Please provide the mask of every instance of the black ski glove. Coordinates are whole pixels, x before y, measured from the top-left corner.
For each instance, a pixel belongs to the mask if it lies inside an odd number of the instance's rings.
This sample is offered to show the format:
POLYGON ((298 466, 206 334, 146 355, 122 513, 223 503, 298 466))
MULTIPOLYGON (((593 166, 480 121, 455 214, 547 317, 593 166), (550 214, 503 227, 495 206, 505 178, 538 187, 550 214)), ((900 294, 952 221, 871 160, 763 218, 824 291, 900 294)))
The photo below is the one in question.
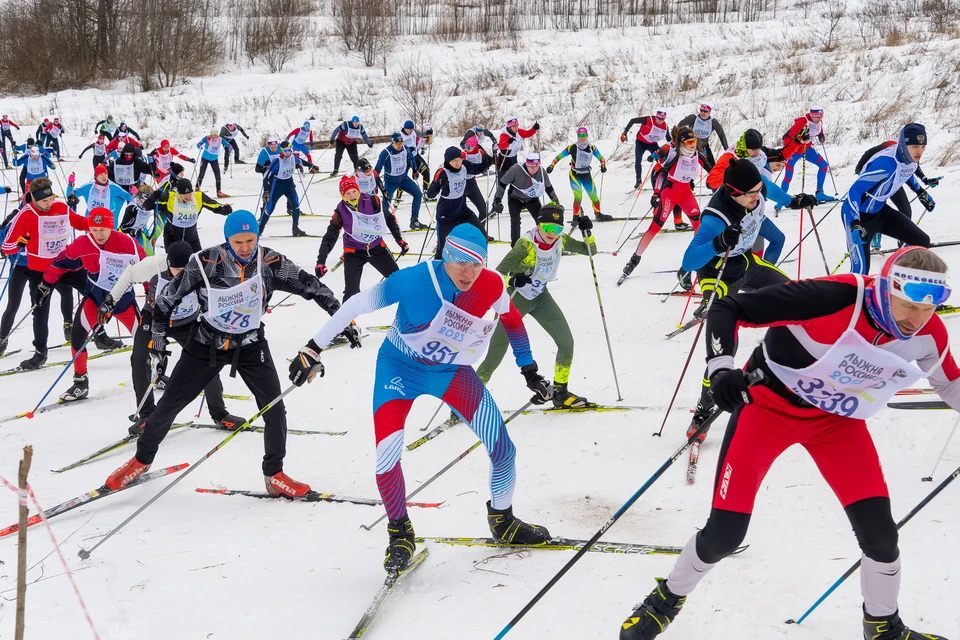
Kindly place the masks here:
POLYGON ((528 275, 521 273, 513 276, 508 279, 508 286, 514 288, 521 288, 532 283, 533 282, 532 278, 528 275))
POLYGON ((719 410, 723 411, 732 412, 741 406, 753 402, 750 394, 745 372, 738 369, 721 369, 713 373, 710 379, 710 392, 719 410))
POLYGON ((538 131, 540 130, 540 126, 539 122, 535 122, 532 128, 536 131, 538 131))
POLYGON ((601 164, 601 173, 606 173, 608 169, 606 164, 601 164))
POLYGON ((713 239, 713 245, 717 252, 724 252, 729 248, 736 247, 739 243, 742 230, 738 223, 729 226, 718 236, 713 239))
POLYGON ((553 163, 546 168, 546 172, 547 174, 551 174, 554 168, 554 167, 553 163))
POLYGON ((323 378, 325 371, 320 359, 320 353, 321 349, 311 338, 305 346, 301 348, 291 362, 289 368, 289 378, 297 387, 301 386, 306 382, 312 382, 312 379, 318 374, 323 378))
POLYGON ((938 186, 943 177, 937 177, 931 178, 925 177, 921 179, 924 184, 930 187, 934 187, 938 186))
POLYGON ((102 325, 106 325, 113 316, 115 305, 112 295, 108 294, 107 295, 103 302, 99 307, 97 313, 97 322, 102 325))
POLYGON ((651 208, 656 209, 658 208, 661 202, 661 198, 659 194, 653 194, 650 199, 651 208))
POLYGON ((50 294, 52 290, 52 286, 42 280, 37 287, 37 288, 31 291, 31 301, 34 306, 41 307, 45 305, 49 300, 50 294))
POLYGON ((819 142, 822 144, 826 143, 825 142, 825 135, 824 133, 820 133, 817 137, 819 142))
POLYGON ((584 215, 580 215, 577 220, 577 224, 578 228, 585 236, 589 236, 590 232, 594 225, 592 220, 588 216, 584 215))
POLYGON ((340 333, 350 342, 350 348, 362 348, 361 336, 360 332, 354 320, 340 333))
POLYGON ((867 233, 860 223, 859 219, 850 221, 849 228, 853 242, 860 245, 866 244, 869 240, 867 233))
POLYGON ((501 200, 495 200, 492 205, 491 210, 494 213, 498 214, 502 212, 504 208, 501 200))
POLYGON ((800 210, 816 206, 818 202, 815 196, 802 193, 792 197, 789 206, 790 209, 796 210, 800 210))
POLYGON ((153 366, 155 373, 155 379, 159 381, 164 376, 168 361, 169 352, 166 348, 166 342, 165 331, 152 331, 151 339, 148 343, 147 347, 149 352, 153 359, 153 366))
POLYGON ((926 190, 921 189, 917 193, 918 199, 923 206, 927 212, 933 212, 936 203, 926 190))
POLYGON ((535 393, 531 400, 535 405, 541 405, 552 399, 552 393, 549 384, 545 378, 537 373, 538 369, 536 362, 521 368, 521 372, 526 380, 526 386, 535 393))

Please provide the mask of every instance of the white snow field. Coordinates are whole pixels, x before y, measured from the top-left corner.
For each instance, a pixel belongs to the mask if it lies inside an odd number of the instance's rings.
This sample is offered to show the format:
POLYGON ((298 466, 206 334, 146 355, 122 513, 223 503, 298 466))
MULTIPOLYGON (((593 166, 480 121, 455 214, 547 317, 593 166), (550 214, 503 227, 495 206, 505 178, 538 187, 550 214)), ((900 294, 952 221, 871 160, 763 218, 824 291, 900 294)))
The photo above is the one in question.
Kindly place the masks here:
MULTIPOLYGON (((49 521, 102 639, 346 638, 383 581, 384 524, 369 532, 359 528, 381 516, 382 508, 330 503, 307 504, 195 493, 198 486, 262 490, 260 435, 242 433, 85 561, 77 557, 163 487, 168 478, 112 496, 49 521)), ((544 115, 544 155, 560 150, 545 138, 571 139, 583 113, 608 156, 626 119, 662 101, 650 88, 669 80, 668 71, 646 74, 644 64, 663 54, 672 66, 684 54, 696 70, 710 68, 709 96, 693 90, 665 100, 672 124, 702 98, 711 98, 732 142, 746 126, 760 125, 770 145, 813 100, 825 105, 829 151, 841 194, 852 181, 852 165, 864 149, 897 133, 894 125, 881 124, 860 139, 861 123, 883 103, 903 95, 901 124, 915 118, 927 124, 931 139, 926 174, 946 178, 931 194, 939 205, 921 224, 935 242, 957 239, 960 160, 936 167, 957 134, 956 111, 938 113, 924 88, 956 54, 956 40, 924 42, 926 53, 871 50, 855 55, 904 67, 839 87, 856 63, 852 53, 808 87, 773 87, 762 72, 778 62, 764 54, 723 55, 743 45, 760 50, 781 36, 779 22, 711 26, 710 37, 694 37, 705 25, 678 26, 657 36, 638 30, 583 34, 590 46, 573 50, 544 33, 530 34, 525 52, 483 52, 483 45, 428 45, 423 50, 443 70, 475 73, 488 64, 513 83, 517 65, 529 61, 535 80, 518 79, 509 102, 490 101, 489 129, 510 111, 526 123, 544 115), (595 85, 571 94, 581 51, 600 58, 614 50, 640 65, 636 76, 621 75, 625 97, 639 90, 643 103, 589 104, 595 85), (748 60, 764 90, 722 96, 722 74, 746 77, 748 60), (846 139, 830 136, 836 121, 850 134, 846 139), (675 39, 683 37, 691 50, 682 54, 675 39), (547 88, 566 100, 551 102, 547 88)), ((644 407, 630 412, 521 416, 508 426, 517 447, 516 514, 561 536, 588 539, 681 444, 698 392, 705 347, 698 345, 661 439, 650 437, 659 427, 696 331, 665 341, 680 319, 686 299, 647 295, 674 287, 674 270, 692 234, 660 234, 624 286, 614 285, 636 240, 618 258, 603 252, 595 262, 624 402, 618 403, 588 258, 565 257, 559 280, 549 286, 576 334, 576 350, 570 388, 601 404, 644 407)), ((665 638, 771 640, 860 638, 858 573, 844 583, 802 626, 789 625, 861 555, 843 511, 804 450, 794 446, 775 464, 759 494, 746 552, 724 561, 691 597, 665 638)), ((372 134, 390 133, 403 118, 375 71, 330 52, 330 68, 275 75, 245 70, 154 94, 127 94, 127 84, 101 91, 60 92, 56 103, 68 129, 69 168, 97 121, 109 112, 140 130, 151 147, 165 136, 187 154, 209 125, 235 118, 252 136, 242 155, 252 162, 262 135, 284 134, 312 115, 322 137, 339 118, 358 112, 372 134), (350 103, 351 88, 369 80, 371 89, 350 103)), ((517 551, 431 545, 429 558, 396 590, 364 638, 491 639, 572 555, 565 551, 517 551)), ((361 350, 338 349, 323 356, 327 376, 287 396, 290 429, 347 431, 346 436, 290 435, 284 471, 320 491, 378 499, 371 404, 373 369, 383 333, 370 332, 361 350)), ((87 401, 0 425, 0 474, 13 481, 24 444, 35 446, 31 485, 45 508, 97 487, 135 451, 129 446, 64 474, 50 472, 123 436, 136 405, 126 354, 89 361, 91 395, 87 401)), ((623 556, 588 553, 506 637, 518 639, 613 639, 632 608, 672 566, 675 556, 623 556)), ((960 635, 959 486, 950 486, 902 530, 903 576, 901 612, 908 625, 955 639, 960 635)), ((885 409, 869 422, 891 489, 894 517, 899 520, 960 463, 960 439, 951 443, 932 483, 924 483, 957 416, 951 411, 911 412, 885 409)), ((722 424, 718 422, 702 449, 698 481, 686 484, 684 456, 608 532, 604 540, 682 546, 707 517, 722 424)), ((486 536, 489 462, 481 447, 416 498, 445 503, 439 508, 409 510, 418 536, 486 536)), ((93 635, 42 525, 29 530, 27 638, 85 638, 93 635)), ((286 362, 328 317, 315 304, 300 300, 265 317, 267 337, 286 387, 286 362)), ((461 424, 403 458, 409 492, 476 441, 461 424)), ((30 411, 61 371, 51 368, 0 378, 2 415, 30 411)), ((634 201, 632 143, 624 146, 602 182, 603 212, 626 217, 634 201)), ((226 436, 225 432, 182 429, 166 437, 153 468, 197 460, 226 436)), ((0 541, 0 639, 14 636, 16 541, 14 535, 0 541)), ((312 274, 319 238, 289 239, 290 220, 279 215, 269 223, 262 244, 282 251, 312 274)), ((489 385, 501 409, 518 409, 530 395, 509 355, 489 385)), ((247 164, 223 181, 233 207, 255 209, 260 180, 247 164)), ((27 128, 52 109, 53 96, 0 100, 0 109, 27 128)), ((845 253, 838 207, 819 227, 831 270, 845 253)), ((335 181, 313 182, 305 210, 328 214, 339 198, 335 181)), ((555 348, 533 320, 527 322, 534 354, 544 373, 551 371, 555 348)), ((416 403, 407 424, 407 442, 417 438, 439 401, 426 397, 416 403)), ((803 244, 801 276, 825 275, 813 236, 803 244)), ((222 242, 222 218, 204 211, 198 225, 205 245, 222 242)), ((9 341, 22 353, 0 360, 6 370, 30 354, 29 321, 9 341)), ((599 249, 612 252, 624 223, 614 221, 595 228, 599 249)), ((786 251, 798 240, 799 217, 784 211, 775 221, 787 236, 786 251)), ((461 132, 443 129, 431 155, 431 170, 461 132)), ((16 497, 1 493, 0 527, 16 521, 16 497)), ((563 163, 551 176, 565 206, 572 206, 563 163)), ((738 363, 746 358, 763 333, 743 329, 738 363)), ((361 327, 391 323, 393 308, 357 319, 361 327)), ((413 252, 400 265, 415 265, 425 234, 407 234, 413 252)), ((321 236, 328 220, 303 216, 300 227, 321 236)), ((464 97, 448 102, 438 119, 458 119, 464 97)), ((253 415, 254 401, 227 400, 233 413, 253 415)), ((960 267, 960 246, 936 250, 955 268, 960 267)), ((75 165, 80 185, 93 175, 87 156, 75 165)), ((491 221, 494 236, 508 239, 508 217, 491 221)), ((247 394, 241 382, 222 375, 227 394, 247 394)), ((323 281, 342 296, 342 273, 328 274, 323 281)), ((649 207, 647 189, 632 212, 636 221, 649 207)), ((509 246, 491 245, 490 263, 496 265, 509 246)), ((810 54, 803 63, 818 68, 831 54, 810 54)), ((60 334, 60 317, 51 312, 51 344, 60 334)), ((408 222, 409 196, 398 210, 401 228, 408 222)), ((323 169, 332 169, 332 154, 314 153, 323 169)), ((368 267, 362 284, 372 287, 381 277, 368 267)), ((69 387, 68 372, 45 403, 69 387)), ((180 414, 187 421, 198 411, 199 399, 180 414)), ((783 266, 796 276, 796 261, 783 266)), ((203 190, 214 192, 209 174, 203 190)))

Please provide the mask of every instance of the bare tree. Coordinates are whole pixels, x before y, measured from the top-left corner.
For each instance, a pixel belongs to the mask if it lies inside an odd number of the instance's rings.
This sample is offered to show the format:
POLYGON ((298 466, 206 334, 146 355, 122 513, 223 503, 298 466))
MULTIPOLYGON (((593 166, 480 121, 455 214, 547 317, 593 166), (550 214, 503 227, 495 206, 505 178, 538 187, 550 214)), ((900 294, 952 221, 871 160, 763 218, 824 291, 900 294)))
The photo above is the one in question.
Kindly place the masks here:
POLYGON ((375 66, 390 46, 393 18, 388 13, 392 4, 381 0, 333 0, 334 23, 348 51, 360 52, 367 67, 375 66))
POLYGON ((246 55, 252 62, 261 62, 267 65, 272 74, 278 72, 299 53, 312 38, 309 16, 316 10, 313 0, 259 0, 252 4, 252 10, 247 17, 244 33, 244 47, 246 55))
POLYGON ((395 73, 393 95, 404 113, 409 115, 417 124, 427 122, 434 118, 437 113, 447 100, 448 93, 443 83, 435 72, 432 66, 425 62, 420 56, 416 55, 405 60, 400 64, 395 73))
POLYGON ((846 16, 847 6, 846 0, 842 0, 836 4, 830 5, 826 13, 824 14, 825 22, 824 26, 814 31, 814 35, 821 44, 821 50, 825 52, 830 52, 835 50, 839 39, 843 36, 842 22, 846 16))

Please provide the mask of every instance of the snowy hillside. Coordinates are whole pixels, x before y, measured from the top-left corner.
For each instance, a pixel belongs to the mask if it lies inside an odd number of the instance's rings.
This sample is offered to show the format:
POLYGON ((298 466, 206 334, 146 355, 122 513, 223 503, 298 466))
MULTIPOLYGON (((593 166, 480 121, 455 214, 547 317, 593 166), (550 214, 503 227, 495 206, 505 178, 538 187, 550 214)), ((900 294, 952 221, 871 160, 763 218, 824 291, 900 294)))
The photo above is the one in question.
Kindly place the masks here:
MULTIPOLYGON (((814 100, 824 106, 828 149, 841 195, 853 180, 852 166, 864 149, 892 136, 905 121, 925 122, 931 141, 922 167, 945 180, 931 194, 939 204, 921 225, 934 242, 956 240, 960 176, 960 46, 946 37, 866 49, 851 32, 835 51, 820 52, 809 37, 823 22, 795 15, 792 20, 565 33, 527 32, 516 50, 406 39, 396 50, 396 64, 417 56, 450 94, 432 118, 440 137, 431 153, 431 170, 470 124, 499 128, 507 114, 542 123, 542 152, 553 154, 585 123, 606 156, 629 118, 665 105, 671 125, 708 98, 732 142, 749 125, 761 130, 771 145, 814 100)), ((84 562, 77 557, 157 492, 167 479, 80 508, 50 522, 101 639, 346 638, 381 584, 386 528, 359 529, 383 514, 381 506, 289 503, 195 493, 196 488, 262 489, 262 439, 257 434, 241 434, 84 562)), ((684 313, 685 299, 647 295, 674 287, 674 270, 692 234, 660 234, 624 286, 614 286, 635 240, 617 258, 609 254, 649 208, 649 189, 634 199, 632 144, 622 146, 601 185, 603 212, 635 220, 597 225, 596 269, 624 402, 636 411, 519 417, 508 427, 517 447, 516 515, 568 538, 589 538, 680 445, 699 391, 704 349, 699 343, 661 439, 650 437, 660 424, 696 331, 665 341, 684 313)), ((665 637, 691 640, 850 639, 860 635, 858 574, 847 580, 802 626, 788 626, 861 555, 844 512, 805 451, 793 447, 775 464, 760 493, 745 553, 728 559, 703 582, 665 637)), ((22 125, 21 140, 45 115, 57 113, 68 127, 66 170, 108 112, 137 129, 150 149, 163 137, 187 150, 212 126, 235 119, 252 135, 241 155, 251 162, 263 137, 285 134, 309 117, 322 138, 341 120, 358 113, 371 134, 391 133, 407 115, 396 103, 393 80, 330 47, 303 54, 295 70, 274 75, 248 67, 159 92, 131 93, 129 84, 0 101, 0 110, 22 125)), ((567 551, 513 551, 431 545, 429 558, 391 598, 365 637, 374 639, 491 639, 571 556, 567 551)), ((339 349, 323 355, 327 376, 289 395, 286 404, 290 429, 347 431, 343 436, 289 435, 285 470, 319 491, 377 499, 371 393, 376 354, 385 334, 370 331, 361 350, 339 349)), ((0 475, 13 481, 24 444, 35 446, 31 485, 45 508, 95 488, 134 452, 128 446, 65 474, 49 472, 124 436, 135 405, 126 355, 90 361, 91 398, 81 403, 0 425, 0 475)), ((621 621, 671 567, 676 556, 591 554, 585 556, 508 635, 508 639, 615 639, 621 621)), ((960 487, 951 486, 903 529, 900 540, 903 559, 902 613, 908 624, 953 638, 960 637, 960 555, 954 551, 960 530, 960 487)), ((703 447, 697 484, 686 484, 683 463, 671 468, 603 539, 680 547, 706 519, 722 429, 717 425, 703 447)), ((891 493, 895 520, 901 518, 934 487, 924 482, 957 416, 951 411, 886 411, 870 421, 891 493)), ((570 389, 606 406, 618 404, 588 259, 570 255, 551 289, 577 338, 570 389)), ((418 536, 486 536, 489 461, 481 447, 417 497, 444 506, 409 510, 418 536)), ((46 533, 36 526, 30 532, 26 638, 93 637, 46 533)), ((328 316, 312 303, 293 298, 265 318, 267 337, 280 370, 328 316)), ((403 457, 410 492, 477 440, 463 424, 403 457)), ((0 378, 0 414, 29 411, 61 371, 53 368, 0 378)), ((195 461, 224 438, 223 432, 181 429, 166 438, 153 468, 195 461)), ((13 638, 17 543, 14 535, 0 541, 0 638, 13 638)), ((288 238, 289 217, 272 219, 261 242, 283 252, 312 274, 319 238, 288 238)), ((501 410, 517 409, 530 397, 511 358, 507 357, 489 386, 501 410)), ((241 164, 222 183, 234 208, 256 209, 261 177, 241 164)), ((827 260, 832 270, 846 252, 838 210, 820 228, 827 260)), ((318 181, 310 186, 308 211, 327 215, 339 199, 335 180, 318 181)), ((541 371, 552 369, 554 343, 532 319, 526 323, 541 371)), ((418 439, 439 401, 422 397, 407 420, 406 442, 418 439)), ((802 245, 801 277, 825 275, 813 237, 802 245)), ((204 211, 198 227, 205 246, 222 242, 222 218, 204 211)), ((794 211, 774 219, 787 237, 787 251, 798 241, 801 222, 794 211)), ((960 464, 960 441, 953 440, 937 473, 937 483, 960 464)), ((0 527, 16 521, 15 495, 0 496, 0 527)), ((361 328, 391 323, 393 308, 357 319, 361 328)), ((738 364, 752 351, 762 332, 742 331, 738 364)), ((565 207, 573 203, 564 170, 551 176, 565 207)), ((299 224, 309 235, 323 235, 327 219, 303 216, 299 224)), ((10 339, 10 348, 30 352, 29 322, 10 339)), ((425 234, 407 234, 412 250, 400 266, 415 265, 425 234)), ((509 217, 491 220, 492 236, 509 241, 509 217)), ((254 401, 226 400, 232 413, 253 415, 254 401)), ((93 177, 88 156, 75 164, 78 185, 93 177)), ((960 269, 960 246, 936 250, 955 269, 960 269)), ((248 394, 242 383, 223 374, 226 394, 248 394)), ((342 296, 342 272, 322 280, 342 296)), ((509 245, 491 245, 490 264, 497 264, 509 245)), ((332 169, 332 153, 314 152, 322 169, 332 169)), ((374 286, 381 277, 368 267, 362 286, 374 286)), ((51 313, 51 341, 60 334, 59 315, 51 313)), ((199 408, 198 399, 179 418, 190 421, 199 408)), ((0 370, 17 365, 17 355, 0 360, 0 370)), ((407 197, 399 212, 403 227, 410 207, 407 197)), ((66 375, 50 399, 70 384, 66 375)), ((795 277, 797 261, 782 266, 795 277)))

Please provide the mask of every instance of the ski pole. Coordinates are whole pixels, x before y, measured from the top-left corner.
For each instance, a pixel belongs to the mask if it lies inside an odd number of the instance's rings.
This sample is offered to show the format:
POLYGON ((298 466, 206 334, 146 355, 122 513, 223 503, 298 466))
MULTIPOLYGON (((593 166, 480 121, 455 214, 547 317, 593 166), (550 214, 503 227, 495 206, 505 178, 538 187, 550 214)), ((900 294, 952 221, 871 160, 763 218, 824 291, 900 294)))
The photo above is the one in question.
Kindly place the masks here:
POLYGON ((89 342, 93 340, 98 329, 102 327, 101 323, 96 323, 90 330, 82 345, 63 369, 56 379, 44 394, 33 410, 30 411, 25 414, 28 419, 33 419, 35 411, 40 408, 43 402, 50 394, 66 372, 74 363, 80 354, 84 352, 89 342))
POLYGON ((618 255, 619 250, 626 242, 630 240, 632 235, 647 218, 654 208, 652 206, 637 223, 628 235, 628 237, 622 241, 612 253, 614 257, 618 255))
POLYGON ((93 552, 134 519, 207 459, 223 447, 239 433, 246 430, 252 422, 270 410, 292 391, 298 388, 297 385, 291 384, 288 388, 281 392, 279 396, 267 404, 253 416, 232 432, 223 440, 191 466, 137 510, 88 550, 81 548, 77 555, 83 560, 88 559, 93 552))
MULTIPOLYGON (((717 409, 694 433, 687 437, 682 446, 668 459, 655 472, 574 555, 521 610, 500 632, 493 640, 501 640, 542 598, 591 548, 644 493, 649 489, 701 434, 706 431, 722 412, 717 409)), ((750 386, 759 382, 763 379, 763 373, 758 368, 746 376, 747 382, 750 386)))
MULTIPOLYGON (((845 193, 842 198, 838 199, 831 209, 818 220, 814 226, 815 229, 828 216, 829 216, 836 207, 841 204, 846 195, 845 193)), ((776 266, 779 266, 785 262, 785 260, 791 256, 793 252, 797 250, 799 243, 784 256, 781 259, 776 266)), ((813 230, 809 230, 803 237, 801 241, 806 239, 809 235, 813 233, 813 230)))
POLYGON ((24 249, 21 249, 17 254, 15 258, 4 260, 4 264, 2 268, 0 268, 0 277, 2 277, 3 269, 6 268, 8 262, 10 265, 10 270, 3 288, 0 292, 0 302, 3 298, 12 278, 15 263, 22 257, 24 249))
POLYGON ((943 447, 932 470, 928 476, 922 478, 922 481, 927 482, 932 482, 934 474, 948 447, 954 436, 960 422, 960 415, 959 413, 957 419, 955 422, 946 442, 943 447))
POLYGON ((797 281, 801 279, 802 251, 803 229, 803 222, 804 218, 802 210, 799 216, 799 231, 798 235, 800 239, 798 242, 797 281))
MULTIPOLYGON (((697 332, 685 362, 679 379, 672 396, 659 431, 651 434, 656 437, 660 437, 667 421, 691 360, 703 328, 706 323, 706 317, 716 297, 729 256, 730 250, 729 246, 724 254, 723 261, 717 275, 714 287, 704 311, 703 319, 699 324, 697 332)), ((701 283, 701 292, 703 287, 701 283)))
POLYGON ((813 222, 813 229, 826 272, 826 275, 830 276, 830 271, 828 266, 816 223, 814 222, 813 209, 814 208, 810 207, 806 209, 812 224, 813 222))
POLYGON ((10 337, 28 317, 30 317, 32 313, 37 307, 37 305, 32 305, 28 311, 13 327, 6 337, 0 339, 0 346, 2 346, 8 341, 10 337))
POLYGON ((424 202, 423 204, 424 208, 430 213, 430 223, 426 232, 425 231, 424 240, 422 244, 421 251, 418 257, 417 264, 421 263, 425 249, 425 247, 430 236, 433 232, 434 226, 434 219, 433 215, 426 206, 424 202))
MULTIPOLYGON (((443 468, 426 481, 414 491, 407 495, 406 501, 408 501, 419 493, 470 453, 483 443, 479 440, 467 449, 443 468)), ((532 399, 519 409, 505 420, 504 424, 508 423, 520 415, 525 411, 534 403, 532 399)), ((385 511, 379 518, 369 525, 359 525, 365 530, 369 531, 388 516, 385 511)), ((550 387, 552 395, 552 383, 550 387)))
POLYGON ((200 416, 205 403, 205 394, 203 395, 201 399, 201 404, 196 414, 195 413, 195 418, 199 418, 200 416))
POLYGON ((596 292, 604 332, 617 392, 618 396, 618 403, 623 401, 622 395, 620 391, 617 373, 607 325, 605 317, 595 265, 588 237, 587 232, 581 231, 583 239, 587 249, 587 253, 590 265, 596 292))
POLYGON ((833 186, 835 192, 835 196, 839 194, 833 174, 832 166, 829 160, 826 150, 826 146, 825 142, 822 142, 821 145, 823 151, 824 159, 826 160, 828 167, 828 171, 830 175, 833 186))
POLYGON ((432 424, 433 420, 434 420, 441 410, 446 404, 443 400, 441 402, 434 413, 431 417, 427 424, 424 428, 420 429, 420 432, 427 431, 432 424))
POLYGON ((306 200, 307 204, 310 208, 310 212, 313 213, 313 209, 312 205, 309 200, 309 197, 302 179, 302 175, 298 173, 298 177, 301 183, 301 186, 304 187, 304 199, 306 200))
MULTIPOLYGON (((960 476, 960 467, 959 467, 946 478, 901 520, 897 523, 896 528, 898 531, 906 524, 922 509, 929 503, 953 481, 960 476)), ((788 624, 800 624, 848 578, 859 568, 862 560, 858 560, 835 582, 828 589, 800 618, 795 620, 790 619, 785 622, 788 624)))
POLYGON ((654 165, 652 163, 651 166, 636 192, 636 197, 634 203, 631 208, 618 236, 617 242, 619 242, 626 227, 627 223, 632 215, 632 212, 638 201, 643 188, 652 171, 654 165))
POLYGON ((138 422, 140 417, 140 413, 147 399, 150 395, 155 387, 157 378, 156 374, 152 378, 150 383, 138 405, 135 412, 133 422, 138 422))

